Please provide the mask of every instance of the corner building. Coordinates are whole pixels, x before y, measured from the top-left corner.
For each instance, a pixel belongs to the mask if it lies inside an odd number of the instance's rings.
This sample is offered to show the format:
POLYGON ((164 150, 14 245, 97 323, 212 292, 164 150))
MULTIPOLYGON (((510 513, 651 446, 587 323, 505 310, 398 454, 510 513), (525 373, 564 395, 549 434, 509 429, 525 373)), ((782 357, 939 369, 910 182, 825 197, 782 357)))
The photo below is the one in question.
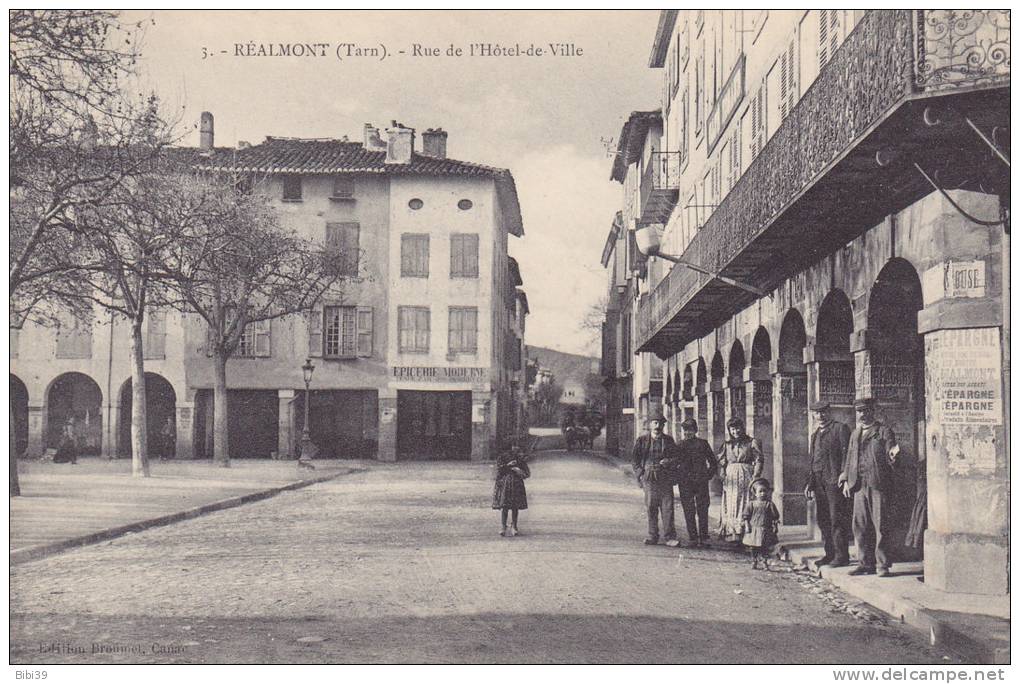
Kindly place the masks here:
POLYGON ((855 398, 875 398, 878 418, 893 427, 902 448, 892 514, 896 562, 923 557, 926 584, 950 592, 1008 594, 1009 198, 1009 12, 988 10, 814 11, 663 11, 652 44, 650 67, 662 70, 662 137, 658 148, 636 161, 642 210, 627 230, 653 229, 660 234, 663 252, 768 293, 762 297, 681 265, 647 270, 647 290, 638 296, 634 350, 665 360, 662 402, 677 417, 693 415, 717 448, 728 417, 739 416, 763 443, 784 526, 808 525, 812 513, 802 494, 809 472, 808 443, 813 427, 807 408, 812 400, 829 400, 837 419, 852 425, 855 398), (922 551, 902 544, 916 499, 926 486, 928 525, 922 551), (656 204, 665 195, 671 205, 659 220, 656 204))
MULTIPOLYGON (((447 132, 427 130, 417 151, 414 130, 395 123, 384 132, 366 124, 363 141, 268 137, 261 145, 215 148, 213 115, 204 113, 196 164, 202 171, 250 175, 272 199, 284 225, 352 256, 341 266, 352 279, 337 298, 320 301, 313 311, 248 326, 238 351, 227 365, 230 457, 235 458, 295 458, 303 425, 305 394, 301 366, 307 357, 314 362, 309 408, 310 435, 323 457, 401 459, 487 459, 495 449, 520 436, 523 395, 521 361, 526 305, 518 266, 508 255, 508 235, 524 235, 515 185, 510 171, 446 158, 447 132)), ((127 324, 99 311, 91 324, 70 320, 55 330, 29 325, 11 331, 11 384, 19 453, 37 454, 56 445, 66 416, 75 415, 84 452, 113 457, 130 455, 130 338, 127 324)), ((168 417, 175 421, 177 458, 204 458, 213 454, 213 360, 206 354, 207 329, 197 314, 149 310, 144 349, 151 446, 168 417)))

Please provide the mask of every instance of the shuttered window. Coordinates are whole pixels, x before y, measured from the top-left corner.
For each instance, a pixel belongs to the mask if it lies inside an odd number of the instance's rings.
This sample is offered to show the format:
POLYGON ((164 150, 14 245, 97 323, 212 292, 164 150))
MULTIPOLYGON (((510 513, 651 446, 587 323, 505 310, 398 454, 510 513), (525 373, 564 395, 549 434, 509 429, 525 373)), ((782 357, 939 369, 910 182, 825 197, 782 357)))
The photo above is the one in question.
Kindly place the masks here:
POLYGON ((478 311, 477 307, 449 307, 449 329, 448 344, 450 353, 477 353, 478 311))
POLYGON ((819 10, 818 68, 820 73, 824 66, 832 57, 839 44, 840 24, 840 16, 841 10, 819 10))
POLYGON ((798 94, 797 81, 796 42, 790 41, 787 50, 783 52, 780 58, 780 120, 784 120, 796 104, 798 94))
POLYGON ((427 353, 429 349, 430 325, 430 311, 428 307, 399 306, 398 311, 398 335, 399 351, 403 353, 427 353))
POLYGON ((479 236, 475 234, 452 234, 451 239, 451 277, 470 277, 477 278, 479 274, 479 236))
POLYGON ((353 199, 355 192, 355 181, 353 177, 349 176, 335 176, 333 182, 332 199, 353 199))
POLYGON ((285 175, 283 178, 283 192, 282 199, 285 201, 300 201, 302 198, 302 180, 301 176, 295 175, 285 175))
POLYGON ((429 277, 429 234, 402 234, 401 239, 401 277, 429 277))
POLYGON ((240 357, 269 357, 271 353, 271 321, 256 321, 247 324, 241 336, 237 350, 234 355, 240 357))
POLYGON ((756 158, 760 153, 764 146, 765 140, 765 125, 766 121, 765 112, 765 85, 763 84, 750 103, 751 115, 751 152, 752 158, 756 158))
POLYGON ((324 306, 321 312, 312 312, 308 313, 309 337, 309 355, 314 357, 341 358, 370 357, 373 352, 373 308, 365 306, 324 306))
POLYGON ((332 267, 336 268, 336 276, 357 276, 360 252, 360 224, 356 222, 326 223, 326 247, 332 254, 332 267))
POLYGON ((165 325, 166 317, 166 311, 159 309, 153 309, 146 314, 146 332, 143 349, 145 359, 161 359, 165 358, 165 347, 166 329, 165 325))

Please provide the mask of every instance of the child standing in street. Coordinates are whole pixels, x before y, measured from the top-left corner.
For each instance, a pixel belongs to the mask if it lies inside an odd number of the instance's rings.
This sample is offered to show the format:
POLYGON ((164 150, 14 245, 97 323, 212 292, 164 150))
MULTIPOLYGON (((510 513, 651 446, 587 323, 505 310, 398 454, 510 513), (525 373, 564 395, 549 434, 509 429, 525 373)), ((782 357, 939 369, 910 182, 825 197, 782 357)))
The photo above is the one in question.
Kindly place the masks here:
POLYGON ((524 480, 530 476, 530 470, 518 447, 513 447, 510 452, 503 452, 497 457, 496 466, 496 478, 494 487, 492 509, 501 511, 501 530, 500 535, 506 537, 513 537, 519 534, 518 525, 519 510, 527 509, 527 499, 524 480), (511 526, 507 527, 509 513, 511 526))
POLYGON ((778 540, 779 513, 772 500, 772 487, 766 478, 757 478, 750 485, 750 500, 746 503, 742 516, 744 537, 743 544, 752 550, 753 569, 759 569, 759 561, 764 562, 764 568, 768 570, 768 557, 778 540))

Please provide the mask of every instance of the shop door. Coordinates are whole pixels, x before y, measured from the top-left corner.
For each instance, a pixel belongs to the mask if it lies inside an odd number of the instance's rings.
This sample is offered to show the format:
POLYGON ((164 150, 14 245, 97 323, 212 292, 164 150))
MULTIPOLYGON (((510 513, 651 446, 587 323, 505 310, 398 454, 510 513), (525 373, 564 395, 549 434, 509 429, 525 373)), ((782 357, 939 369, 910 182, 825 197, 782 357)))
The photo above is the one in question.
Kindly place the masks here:
POLYGON ((397 416, 398 426, 398 458, 421 460, 465 460, 471 457, 471 391, 459 392, 417 391, 399 391, 397 416))

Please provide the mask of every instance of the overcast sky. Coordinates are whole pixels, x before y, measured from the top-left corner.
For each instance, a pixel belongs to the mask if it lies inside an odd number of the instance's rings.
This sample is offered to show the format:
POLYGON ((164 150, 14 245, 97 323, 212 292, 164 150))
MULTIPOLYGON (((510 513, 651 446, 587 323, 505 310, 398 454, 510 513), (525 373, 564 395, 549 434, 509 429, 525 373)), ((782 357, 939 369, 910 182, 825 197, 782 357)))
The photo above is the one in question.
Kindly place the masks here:
POLYGON ((572 352, 597 354, 597 346, 579 326, 585 311, 607 291, 607 276, 599 262, 603 241, 621 201, 621 186, 609 180, 611 162, 601 138, 616 138, 630 111, 657 107, 661 73, 646 67, 658 11, 610 12, 159 12, 129 13, 126 18, 152 17, 156 24, 147 28, 142 68, 146 79, 168 103, 183 107, 183 123, 194 124, 202 110, 214 112, 217 145, 235 145, 239 139, 257 143, 269 135, 300 137, 343 137, 360 140, 365 121, 381 126, 394 119, 418 130, 440 126, 449 133, 448 154, 453 158, 510 168, 517 182, 526 233, 523 239, 510 238, 510 251, 519 261, 531 308, 525 342, 572 352), (549 43, 572 43, 584 53, 580 56, 469 57, 471 43, 548 47, 549 43), (245 52, 280 43, 328 43, 328 57, 236 57, 238 43, 245 52), (340 43, 387 50, 387 58, 335 56, 340 43), (415 43, 442 51, 439 57, 412 57, 415 43), (444 55, 451 43, 465 51, 461 58, 444 55))

